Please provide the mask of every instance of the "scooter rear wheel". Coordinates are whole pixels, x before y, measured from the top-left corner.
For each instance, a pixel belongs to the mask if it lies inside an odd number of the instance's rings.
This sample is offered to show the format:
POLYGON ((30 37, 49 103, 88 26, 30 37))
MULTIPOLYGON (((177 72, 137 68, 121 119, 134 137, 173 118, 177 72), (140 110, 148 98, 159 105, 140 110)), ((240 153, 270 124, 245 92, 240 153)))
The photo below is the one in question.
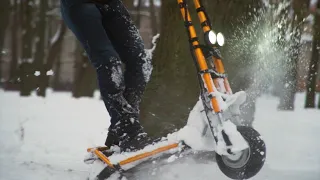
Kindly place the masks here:
POLYGON ((261 138, 260 134, 254 129, 250 127, 246 126, 238 126, 237 128, 238 130, 249 144, 249 148, 242 151, 233 155, 228 156, 216 154, 217 163, 221 171, 229 178, 239 180, 248 179, 256 175, 260 171, 264 164, 266 156, 266 149, 265 142, 261 138))

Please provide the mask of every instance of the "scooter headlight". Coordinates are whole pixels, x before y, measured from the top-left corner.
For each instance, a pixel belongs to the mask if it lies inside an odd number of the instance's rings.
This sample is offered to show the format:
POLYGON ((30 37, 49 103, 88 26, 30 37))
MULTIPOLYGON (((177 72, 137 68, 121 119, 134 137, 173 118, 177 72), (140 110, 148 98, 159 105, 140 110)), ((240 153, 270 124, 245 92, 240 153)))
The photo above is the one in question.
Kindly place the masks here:
POLYGON ((212 45, 216 44, 217 40, 217 37, 215 33, 211 30, 207 32, 206 35, 206 39, 207 43, 212 45))
POLYGON ((223 46, 225 43, 225 39, 222 33, 218 33, 216 39, 217 37, 217 42, 219 46, 223 46))

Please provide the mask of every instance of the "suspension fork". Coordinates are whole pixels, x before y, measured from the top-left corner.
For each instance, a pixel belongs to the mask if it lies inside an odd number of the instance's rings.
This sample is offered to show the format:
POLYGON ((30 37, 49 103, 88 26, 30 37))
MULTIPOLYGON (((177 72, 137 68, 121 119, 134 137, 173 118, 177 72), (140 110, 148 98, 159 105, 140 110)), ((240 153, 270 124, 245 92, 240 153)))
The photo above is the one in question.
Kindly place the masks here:
MULTIPOLYGON (((191 17, 188 11, 186 0, 177 0, 178 4, 179 4, 181 13, 186 27, 189 38, 190 45, 193 58, 197 66, 200 78, 198 78, 202 80, 203 84, 200 83, 202 88, 203 88, 207 91, 210 102, 210 108, 207 107, 205 102, 205 106, 206 114, 210 109, 211 115, 213 110, 217 116, 220 125, 222 125, 224 121, 222 114, 222 110, 219 103, 217 95, 219 93, 216 87, 219 85, 225 88, 223 93, 232 94, 228 81, 226 77, 224 78, 224 82, 218 82, 214 83, 206 60, 197 36, 194 26, 193 26, 191 17)), ((200 3, 199 0, 194 0, 194 2, 204 33, 206 33, 212 29, 210 24, 204 8, 200 3)), ((224 74, 225 72, 222 62, 221 58, 217 57, 213 57, 214 65, 218 73, 224 74)), ((216 142, 218 142, 217 132, 218 133, 217 127, 214 127, 212 119, 207 114, 207 118, 209 127, 212 134, 216 142)), ((231 143, 228 137, 222 129, 223 138, 227 146, 232 144, 231 143)), ((201 89, 201 93, 203 94, 202 89, 201 89)), ((205 131, 207 127, 203 130, 205 131)), ((231 150, 229 148, 228 152, 231 150)))
MULTIPOLYGON (((204 6, 202 5, 201 0, 193 0, 195 8, 196 8, 197 14, 204 34, 212 30, 211 22, 204 6)), ((221 74, 225 74, 225 70, 224 66, 220 57, 216 57, 212 56, 215 67, 217 72, 221 74)), ((224 91, 229 94, 232 94, 232 91, 227 77, 223 78, 223 84, 219 84, 216 80, 215 83, 216 86, 224 87, 224 91)), ((214 48, 216 48, 215 46, 214 48)))
POLYGON ((189 41, 192 47, 194 55, 195 55, 196 62, 200 71, 203 72, 202 75, 202 80, 204 81, 205 87, 209 95, 211 106, 215 113, 220 113, 221 109, 218 102, 217 97, 211 95, 218 91, 214 85, 213 80, 210 73, 208 71, 208 66, 203 53, 200 47, 200 44, 197 36, 196 31, 192 23, 192 21, 189 11, 188 13, 188 8, 186 3, 185 0, 177 0, 179 5, 182 16, 188 33, 189 39, 189 41))

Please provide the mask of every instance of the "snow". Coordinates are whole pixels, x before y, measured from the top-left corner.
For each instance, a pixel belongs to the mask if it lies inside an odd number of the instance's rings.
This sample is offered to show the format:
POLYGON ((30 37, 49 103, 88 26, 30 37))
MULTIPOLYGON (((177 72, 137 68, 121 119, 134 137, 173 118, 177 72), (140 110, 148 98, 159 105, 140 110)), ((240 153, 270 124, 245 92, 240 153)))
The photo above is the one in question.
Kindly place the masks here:
POLYGON ((160 34, 155 35, 152 39, 152 45, 153 45, 151 49, 146 49, 145 51, 146 55, 147 56, 143 57, 144 62, 142 66, 144 75, 146 82, 149 82, 150 78, 153 68, 151 61, 153 54, 153 53, 155 50, 157 44, 156 44, 158 39, 160 36, 160 34))
POLYGON ((85 149, 89 146, 95 146, 100 145, 105 139, 105 129, 108 125, 108 115, 105 111, 104 105, 102 101, 98 101, 99 97, 94 100, 83 98, 80 100, 70 99, 71 94, 64 94, 54 95, 50 93, 46 99, 34 96, 20 99, 17 92, 4 92, 0 89, 0 180, 28 179, 41 180, 45 179, 43 176, 53 179, 78 179, 86 176, 87 166, 83 165, 82 159, 85 154, 85 149))
MULTIPOLYGON (((27 180, 86 179, 91 168, 83 162, 88 147, 101 146, 104 142, 109 122, 109 117, 104 105, 98 94, 93 98, 83 98, 77 99, 71 98, 71 93, 58 93, 49 91, 47 98, 37 97, 34 92, 31 97, 20 97, 18 92, 6 92, 0 89, 0 180, 17 180, 22 179, 27 180)), ((255 127, 261 134, 266 143, 267 149, 267 155, 266 164, 258 175, 251 179, 258 180, 320 180, 320 142, 318 138, 320 134, 320 110, 303 108, 305 95, 299 92, 296 98, 296 108, 294 112, 288 111, 281 112, 277 110, 278 99, 272 96, 266 95, 259 98, 257 102, 255 127)), ((204 180, 211 179, 228 180, 225 176, 221 173, 210 154, 206 157, 195 158, 194 156, 181 158, 175 156, 165 159, 165 164, 155 161, 145 166, 138 167, 130 179, 158 179, 165 180, 174 179, 189 180, 200 179, 204 180)), ((197 110, 196 105, 193 111, 197 110)), ((189 136, 194 134, 189 132, 189 136)))
POLYGON ((51 46, 56 43, 61 35, 62 31, 62 25, 60 25, 60 26, 52 38, 51 37, 50 44, 51 46))
POLYGON ((316 6, 318 2, 318 0, 310 0, 310 6, 316 6))
POLYGON ((207 128, 209 124, 208 123, 206 115, 203 109, 204 109, 200 96, 199 100, 189 115, 188 121, 186 126, 177 132, 179 137, 179 140, 183 140, 189 146, 195 149, 203 151, 209 150, 215 150, 218 154, 223 155, 230 155, 227 151, 229 149, 234 152, 237 152, 248 148, 248 145, 245 140, 237 130, 236 126, 231 121, 227 120, 230 115, 235 116, 239 115, 240 105, 244 103, 246 98, 246 94, 243 90, 234 94, 230 95, 215 92, 212 96, 220 97, 221 101, 218 100, 219 105, 224 112, 223 117, 220 113, 218 116, 208 114, 210 117, 212 126, 217 127, 214 131, 217 136, 218 141, 217 145, 213 144, 211 131, 207 128), (228 135, 229 139, 233 145, 232 147, 227 147, 226 143, 224 142, 222 132, 223 130, 228 135), (225 101, 223 101, 221 97, 224 97, 225 101), (220 125, 220 121, 222 121, 222 126, 220 125), (192 136, 189 135, 192 134, 192 136))
POLYGON ((0 52, 2 55, 6 55, 8 52, 8 50, 4 49, 2 50, 0 50, 0 52))
POLYGON ((47 77, 48 76, 50 76, 54 75, 54 71, 52 69, 46 72, 47 77))
POLYGON ((39 76, 41 74, 40 71, 35 71, 34 75, 37 76, 39 76))
POLYGON ((178 157, 175 155, 171 155, 173 156, 170 156, 167 160, 168 163, 174 162, 178 157))
MULTIPOLYGON (((123 80, 122 79, 122 71, 121 66, 116 66, 118 67, 112 67, 112 71, 110 72, 112 72, 111 77, 113 82, 115 83, 116 87, 120 87, 123 80)), ((106 68, 108 69, 107 65, 106 68)))
MULTIPOLYGON (((246 141, 245 140, 237 130, 237 126, 232 123, 230 122, 232 121, 225 121, 227 122, 223 122, 223 127, 219 127, 222 129, 219 131, 225 130, 225 132, 228 136, 229 137, 231 142, 232 142, 233 147, 231 149, 232 152, 238 152, 248 148, 249 147, 246 141)), ((228 155, 227 153, 221 153, 221 150, 215 152, 217 152, 217 153, 221 155, 221 154, 228 155)), ((224 144, 226 143, 222 140, 217 142, 219 143, 223 142, 224 144)), ((227 150, 225 149, 223 149, 222 152, 227 150)), ((221 133, 218 134, 221 134, 221 138, 223 139, 221 133)), ((222 147, 227 146, 225 145, 222 147)), ((217 149, 219 149, 218 147, 217 149)))
MULTIPOLYGON (((151 3, 150 4, 150 0, 146 0, 142 1, 143 5, 147 7, 149 7, 151 3)), ((161 1, 159 0, 153 0, 155 6, 157 7, 161 6, 161 1)), ((134 0, 133 3, 133 4, 135 7, 138 6, 138 0, 134 0)))
MULTIPOLYGON (((267 111, 262 108, 257 108, 257 113, 259 116, 258 122, 255 122, 254 125, 260 132, 263 135, 266 142, 267 150, 267 162, 271 165, 270 168, 275 170, 308 172, 315 175, 314 179, 320 179, 320 153, 319 155, 320 142, 317 137, 320 135, 319 128, 320 130, 320 110, 307 109, 303 109, 305 95, 299 94, 295 102, 296 109, 294 113, 289 111, 287 112, 279 112, 274 108, 269 108, 267 111), (279 116, 274 116, 275 113, 279 116), (276 147, 278 148, 271 148, 276 147)), ((274 98, 270 98, 268 99, 260 99, 257 103, 258 106, 269 107, 267 106, 275 107, 274 102, 274 98)))

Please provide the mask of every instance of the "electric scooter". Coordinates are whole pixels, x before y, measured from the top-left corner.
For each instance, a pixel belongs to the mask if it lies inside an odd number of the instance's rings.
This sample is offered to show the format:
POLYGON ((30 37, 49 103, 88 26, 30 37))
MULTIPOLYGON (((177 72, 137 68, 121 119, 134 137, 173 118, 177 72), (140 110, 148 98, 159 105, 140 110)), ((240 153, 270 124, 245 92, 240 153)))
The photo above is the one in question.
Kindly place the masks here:
POLYGON ((225 42, 223 34, 214 32, 206 11, 200 0, 193 0, 204 36, 204 40, 205 44, 200 44, 195 28, 193 25, 186 0, 177 0, 189 40, 190 51, 194 61, 200 86, 200 94, 199 101, 191 112, 186 126, 180 130, 164 137, 161 141, 134 152, 121 152, 115 147, 96 147, 87 149, 88 155, 84 161, 89 164, 94 164, 89 179, 101 180, 108 179, 122 179, 126 171, 135 167, 143 162, 173 154, 187 154, 194 151, 211 152, 215 154, 217 164, 221 171, 228 177, 232 179, 248 179, 254 176, 260 171, 264 164, 266 157, 266 146, 260 134, 252 127, 242 125, 239 118, 240 112, 240 105, 246 100, 246 93, 242 91, 233 94, 222 60, 222 57, 219 49, 223 46, 225 42), (201 147, 196 145, 195 141, 202 142, 201 147), (189 138, 191 133, 194 138, 189 138))

